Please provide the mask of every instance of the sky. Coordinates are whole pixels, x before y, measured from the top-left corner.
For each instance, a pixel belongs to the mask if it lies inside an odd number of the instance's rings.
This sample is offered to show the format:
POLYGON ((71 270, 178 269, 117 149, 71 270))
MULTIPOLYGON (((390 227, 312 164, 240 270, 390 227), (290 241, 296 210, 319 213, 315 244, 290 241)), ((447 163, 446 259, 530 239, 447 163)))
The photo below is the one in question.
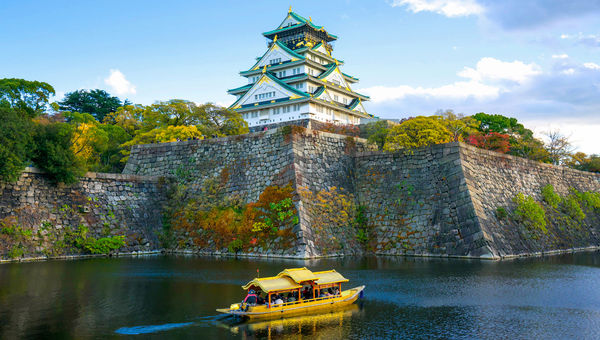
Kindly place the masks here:
POLYGON ((570 138, 578 151, 600 154, 600 0, 389 0, 217 1, 139 0, 59 1, 3 0, 0 4, 0 77, 44 81, 54 86, 59 101, 69 91, 99 88, 135 103, 146 104, 175 98, 228 105, 235 99, 225 91, 246 84, 239 72, 250 68, 266 49, 266 40, 261 33, 276 28, 286 15, 289 7, 338 36, 332 56, 345 61, 343 71, 361 79, 352 88, 371 97, 364 107, 380 118, 404 118, 449 109, 468 115, 480 112, 515 117, 542 138, 544 132, 557 129, 570 138))

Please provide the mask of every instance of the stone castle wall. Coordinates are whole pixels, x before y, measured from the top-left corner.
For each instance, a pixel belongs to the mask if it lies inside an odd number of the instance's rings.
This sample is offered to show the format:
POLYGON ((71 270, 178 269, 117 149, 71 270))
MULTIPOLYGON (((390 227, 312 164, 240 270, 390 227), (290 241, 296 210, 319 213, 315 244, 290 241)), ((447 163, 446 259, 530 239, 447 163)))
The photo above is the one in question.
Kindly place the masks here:
POLYGON ((490 255, 485 244, 464 179, 460 156, 460 146, 457 142, 435 146, 417 149, 408 155, 402 152, 392 153, 371 152, 357 155, 356 162, 357 204, 365 209, 369 226, 373 229, 373 239, 372 248, 376 253, 395 255, 430 255, 434 256, 449 255, 478 257, 490 255))
POLYGON ((460 148, 461 165, 464 171, 464 179, 485 239, 494 257, 534 254, 552 251, 600 246, 600 211, 594 211, 582 205, 587 218, 577 222, 565 215, 561 208, 553 209, 543 202, 541 190, 545 185, 552 185, 556 193, 564 197, 568 195, 571 187, 581 192, 600 192, 600 174, 580 171, 569 168, 536 162, 518 157, 480 149, 461 143, 460 148), (512 199, 519 193, 533 197, 545 206, 547 213, 547 232, 533 233, 509 218, 498 218, 496 211, 500 206, 510 212, 516 206, 512 199))
MULTIPOLYGON (((551 183, 562 196, 568 195, 570 187, 583 191, 600 192, 600 175, 543 164, 479 149, 460 143, 452 143, 416 149, 409 153, 381 153, 363 139, 289 126, 251 134, 206 140, 134 146, 123 175, 90 174, 74 186, 51 186, 40 172, 26 171, 16 184, 0 184, 0 220, 15 216, 22 226, 42 235, 35 239, 27 255, 33 257, 48 251, 52 238, 43 236, 47 229, 57 230, 85 225, 96 238, 105 235, 127 235, 127 251, 155 250, 161 248, 158 239, 163 227, 161 217, 170 198, 168 193, 174 182, 180 190, 178 199, 188 199, 252 203, 270 186, 292 185, 299 221, 292 227, 296 243, 285 249, 276 248, 280 240, 269 246, 250 248, 248 254, 305 257, 370 253, 392 255, 455 256, 494 258, 600 246, 600 221, 598 212, 588 211, 584 221, 577 223, 567 219, 559 209, 548 210, 548 232, 542 233, 527 230, 510 216, 503 219, 497 216, 497 207, 503 207, 510 213, 515 207, 513 197, 520 192, 542 202, 541 187, 551 183)), ((189 231, 177 235, 175 250, 190 252, 222 252, 228 250, 209 245, 200 246, 192 240, 189 231)))
POLYGON ((33 168, 27 168, 16 183, 0 183, 0 230, 0 259, 7 259, 10 251, 15 247, 20 247, 25 257, 54 257, 74 254, 61 241, 67 230, 75 231, 80 225, 89 229, 87 236, 98 238, 121 235, 125 237, 125 246, 118 251, 127 253, 153 251, 161 248, 157 236, 161 229, 161 212, 165 197, 160 187, 158 177, 152 177, 112 174, 89 173, 74 185, 55 185, 50 183, 42 172, 33 168))

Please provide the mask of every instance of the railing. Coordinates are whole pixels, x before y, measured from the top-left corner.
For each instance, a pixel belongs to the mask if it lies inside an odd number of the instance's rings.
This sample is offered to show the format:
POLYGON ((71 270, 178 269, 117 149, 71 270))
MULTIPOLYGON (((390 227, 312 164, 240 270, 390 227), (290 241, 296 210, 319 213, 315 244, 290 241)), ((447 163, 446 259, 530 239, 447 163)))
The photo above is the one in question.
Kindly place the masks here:
MULTIPOLYGON (((302 299, 295 301, 290 302, 286 302, 279 304, 272 303, 270 306, 267 302, 265 305, 269 308, 274 308, 285 307, 298 304, 302 304, 306 303, 319 301, 331 299, 341 297, 341 294, 338 293, 337 295, 325 296, 315 298, 307 299, 302 299)), ((256 305, 259 306, 261 305, 256 305)))

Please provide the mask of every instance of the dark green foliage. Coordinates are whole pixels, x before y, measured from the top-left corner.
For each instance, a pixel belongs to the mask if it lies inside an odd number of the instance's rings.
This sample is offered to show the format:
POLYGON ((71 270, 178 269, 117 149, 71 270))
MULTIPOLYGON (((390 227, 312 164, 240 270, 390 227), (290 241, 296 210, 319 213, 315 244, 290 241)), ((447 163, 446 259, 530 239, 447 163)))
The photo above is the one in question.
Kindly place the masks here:
POLYGON ((234 239, 229 243, 227 247, 229 252, 232 253, 237 253, 243 250, 243 241, 240 239, 234 239))
POLYGON ((31 121, 28 117, 17 110, 4 105, 0 104, 0 181, 6 181, 15 182, 19 177, 21 172, 27 164, 28 155, 27 155, 32 139, 32 133, 33 125, 31 121))
POLYGON ((379 150, 382 150, 386 140, 389 130, 388 122, 384 120, 380 120, 375 122, 369 123, 365 126, 366 137, 370 143, 373 143, 377 145, 379 150))
POLYGON ((363 245, 363 246, 367 246, 371 239, 371 231, 367 222, 366 213, 366 206, 357 206, 354 223, 357 228, 357 233, 356 237, 357 241, 363 245))
POLYGON ((496 216, 499 220, 502 220, 506 218, 507 216, 507 212, 505 208, 503 207, 497 207, 495 212, 496 216))
POLYGON ((54 88, 50 85, 44 82, 34 81, 28 81, 23 79, 13 78, 4 78, 0 80, 0 105, 8 106, 27 114, 31 118, 40 115, 46 110, 50 96, 55 94, 54 88))
POLYGON ((549 204, 552 207, 556 209, 561 202, 561 197, 557 194, 554 191, 554 187, 550 184, 548 184, 542 188, 541 192, 545 202, 549 204))
POLYGON ((523 224, 529 228, 535 228, 547 233, 546 223, 546 217, 545 212, 541 205, 537 202, 530 196, 525 196, 521 193, 518 193, 513 200, 515 202, 516 206, 514 213, 515 219, 523 224))
POLYGON ((117 250, 125 245, 124 236, 119 236, 105 237, 98 239, 92 237, 88 237, 88 228, 81 224, 76 230, 66 230, 63 241, 66 245, 94 254, 108 254, 113 250, 117 250))
POLYGON ((112 112, 116 112, 123 104, 119 98, 112 96, 104 90, 96 89, 94 90, 79 90, 67 93, 62 101, 58 103, 61 110, 91 114, 94 118, 100 122, 102 122, 105 116, 112 112))
POLYGON ((31 158, 36 166, 47 172, 50 180, 56 183, 60 182, 68 184, 76 182, 79 176, 82 176, 85 172, 83 166, 75 156, 71 147, 71 140, 73 132, 73 128, 67 123, 52 123, 48 124, 39 124, 36 128, 36 132, 34 136, 34 146, 31 158))

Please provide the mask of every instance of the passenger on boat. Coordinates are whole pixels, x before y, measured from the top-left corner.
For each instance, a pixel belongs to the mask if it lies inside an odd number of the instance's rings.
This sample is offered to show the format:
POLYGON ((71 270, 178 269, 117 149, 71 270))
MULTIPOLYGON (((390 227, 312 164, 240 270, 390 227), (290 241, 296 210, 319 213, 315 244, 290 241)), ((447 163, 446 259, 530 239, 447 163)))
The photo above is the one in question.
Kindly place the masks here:
POLYGON ((303 291, 302 293, 303 299, 310 299, 312 298, 312 294, 307 286, 305 286, 303 291))
POLYGON ((254 290, 250 289, 246 297, 243 302, 243 303, 250 304, 256 304, 257 302, 257 295, 256 295, 254 290))
POLYGON ((334 289, 334 295, 339 295, 340 293, 339 289, 340 288, 336 287, 334 289))
POLYGON ((258 292, 257 295, 257 304, 260 305, 264 305, 265 303, 265 299, 261 296, 261 292, 258 292))
POLYGON ((329 287, 328 292, 329 297, 330 296, 334 296, 334 293, 331 287, 330 289, 329 287))
POLYGON ((276 300, 275 299, 274 304, 282 304, 284 303, 280 295, 277 295, 276 300))
POLYGON ((290 293, 288 293, 287 298, 287 302, 292 302, 296 301, 296 298, 294 297, 294 293, 293 295, 290 291, 290 293))

